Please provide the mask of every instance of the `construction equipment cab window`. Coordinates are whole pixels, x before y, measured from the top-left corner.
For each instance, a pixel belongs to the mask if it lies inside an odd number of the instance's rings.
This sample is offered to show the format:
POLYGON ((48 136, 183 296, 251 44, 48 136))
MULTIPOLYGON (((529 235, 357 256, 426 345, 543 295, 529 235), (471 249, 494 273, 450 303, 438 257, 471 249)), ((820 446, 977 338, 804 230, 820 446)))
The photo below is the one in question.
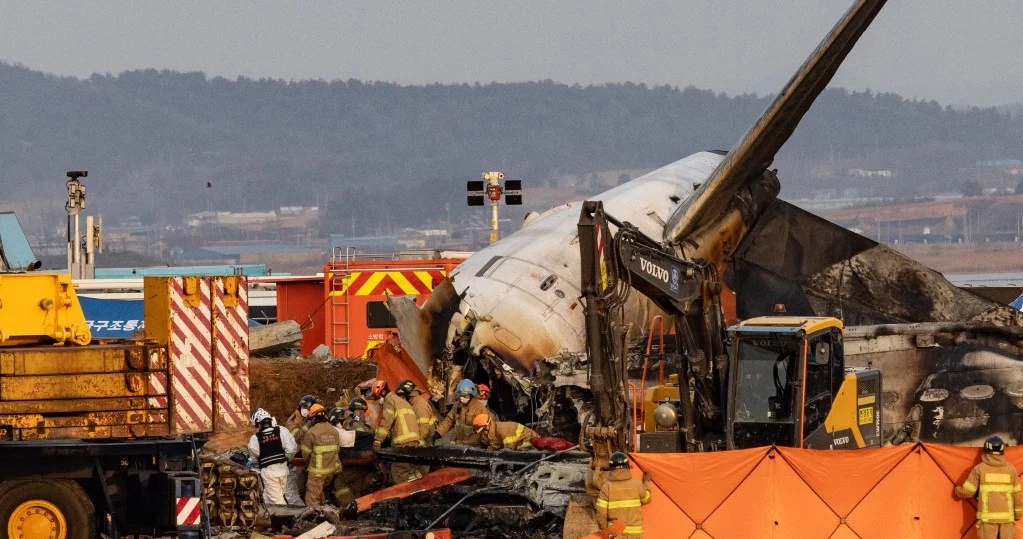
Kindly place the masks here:
POLYGON ((732 370, 730 396, 731 415, 730 438, 735 447, 742 448, 770 445, 802 447, 805 439, 822 427, 831 410, 834 397, 843 380, 843 364, 840 352, 841 327, 822 321, 801 319, 793 320, 788 317, 766 317, 750 320, 730 329, 732 336, 732 370))

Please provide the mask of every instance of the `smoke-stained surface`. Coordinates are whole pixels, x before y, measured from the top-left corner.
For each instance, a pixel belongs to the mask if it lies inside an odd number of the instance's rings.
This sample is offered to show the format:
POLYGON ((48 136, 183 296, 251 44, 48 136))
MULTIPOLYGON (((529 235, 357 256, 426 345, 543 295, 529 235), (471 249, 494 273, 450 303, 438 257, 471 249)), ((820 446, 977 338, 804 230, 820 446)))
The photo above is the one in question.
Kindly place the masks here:
POLYGON ((999 325, 1023 325, 1023 314, 1010 307, 997 304, 954 286, 938 273, 897 252, 782 201, 777 201, 765 213, 738 252, 728 277, 738 299, 737 313, 740 318, 771 314, 775 303, 785 303, 788 311, 795 314, 841 317, 847 325, 878 324, 905 322, 984 321, 999 325))

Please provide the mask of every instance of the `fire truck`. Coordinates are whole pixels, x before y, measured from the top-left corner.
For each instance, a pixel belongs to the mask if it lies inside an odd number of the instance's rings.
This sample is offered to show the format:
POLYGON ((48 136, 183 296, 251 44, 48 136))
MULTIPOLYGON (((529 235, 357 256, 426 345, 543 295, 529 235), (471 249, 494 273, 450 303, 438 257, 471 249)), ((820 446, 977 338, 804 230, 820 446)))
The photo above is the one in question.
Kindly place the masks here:
POLYGON ((362 255, 350 250, 335 249, 321 276, 261 278, 261 282, 275 282, 277 293, 277 320, 296 320, 302 327, 302 355, 310 355, 320 344, 326 344, 334 357, 367 359, 379 345, 387 341, 389 334, 397 334, 397 324, 385 305, 387 297, 398 295, 415 297, 416 303, 422 306, 436 285, 466 257, 467 253, 444 251, 404 252, 391 255, 362 255))

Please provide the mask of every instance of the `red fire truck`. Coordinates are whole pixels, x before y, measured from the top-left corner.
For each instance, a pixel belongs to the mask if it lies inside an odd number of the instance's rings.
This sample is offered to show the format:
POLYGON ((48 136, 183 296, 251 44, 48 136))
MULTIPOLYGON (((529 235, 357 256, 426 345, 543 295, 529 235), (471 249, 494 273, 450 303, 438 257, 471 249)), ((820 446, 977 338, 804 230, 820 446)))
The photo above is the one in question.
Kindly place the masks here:
POLYGON ((433 252, 422 258, 411 258, 406 255, 386 256, 347 255, 343 253, 334 256, 325 266, 322 277, 282 277, 274 279, 277 287, 277 320, 296 320, 302 327, 302 354, 308 356, 319 344, 326 344, 334 357, 365 358, 368 352, 387 339, 388 332, 397 331, 396 324, 385 305, 387 295, 415 295, 417 304, 424 303, 438 283, 465 258, 463 253, 433 252))

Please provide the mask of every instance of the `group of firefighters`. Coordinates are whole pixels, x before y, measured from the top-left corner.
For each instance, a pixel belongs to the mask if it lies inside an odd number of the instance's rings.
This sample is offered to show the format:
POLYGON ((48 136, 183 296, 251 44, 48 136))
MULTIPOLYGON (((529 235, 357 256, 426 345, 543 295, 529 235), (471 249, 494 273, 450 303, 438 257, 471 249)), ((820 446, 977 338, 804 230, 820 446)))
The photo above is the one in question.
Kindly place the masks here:
MULTIPOLYGON (((304 502, 308 507, 323 504, 326 488, 331 485, 337 502, 343 506, 360 496, 371 469, 364 466, 342 467, 339 452, 345 439, 350 445, 357 433, 373 433, 373 449, 378 450, 389 439, 392 447, 417 447, 448 443, 500 449, 531 449, 537 433, 522 424, 499 421, 488 406, 490 389, 465 378, 455 388, 457 400, 442 420, 429 399, 412 381, 404 380, 392 391, 387 382, 380 379, 373 384, 367 397, 379 403, 379 415, 375 419, 367 417, 368 403, 363 397, 354 397, 345 408, 335 407, 328 410, 312 395, 305 395, 282 428, 266 410, 256 409, 251 418, 258 431, 249 440, 250 464, 259 466, 266 502, 283 505, 289 481, 304 483, 304 502), (304 469, 288 465, 299 453, 305 464, 304 469)), ((975 467, 963 485, 956 487, 955 494, 961 498, 978 497, 978 536, 982 539, 1012 538, 1016 522, 1023 516, 1020 482, 1016 470, 1004 460, 1004 440, 993 435, 985 443, 982 462, 975 467)), ((641 538, 643 534, 641 507, 650 502, 649 477, 633 480, 628 456, 620 451, 610 456, 608 473, 594 504, 597 524, 603 530, 613 529, 614 536, 628 539, 641 538)), ((419 479, 429 468, 407 463, 392 463, 389 478, 395 484, 419 479)))
MULTIPOLYGON (((346 505, 362 494, 368 478, 374 472, 371 466, 342 466, 338 451, 343 447, 352 447, 357 433, 373 433, 373 450, 380 449, 389 438, 391 447, 414 447, 453 444, 487 447, 491 449, 531 449, 536 432, 520 423, 499 421, 487 404, 491 392, 487 386, 464 379, 454 388, 457 399, 448 414, 441 419, 427 395, 410 380, 403 380, 392 390, 386 381, 379 380, 373 383, 367 395, 351 399, 346 408, 334 407, 328 410, 313 394, 302 397, 295 410, 281 427, 265 409, 259 408, 252 414, 252 421, 257 430, 248 443, 249 465, 258 465, 264 485, 264 497, 269 504, 285 504, 290 480, 299 492, 304 492, 303 501, 308 507, 323 504, 328 487, 332 487, 334 496, 339 504, 346 505), (379 404, 379 411, 369 416, 370 407, 367 398, 379 404), (305 466, 288 466, 296 456, 301 456, 305 466)), ((429 467, 397 462, 390 465, 390 479, 394 484, 417 480, 429 471, 429 467)))

